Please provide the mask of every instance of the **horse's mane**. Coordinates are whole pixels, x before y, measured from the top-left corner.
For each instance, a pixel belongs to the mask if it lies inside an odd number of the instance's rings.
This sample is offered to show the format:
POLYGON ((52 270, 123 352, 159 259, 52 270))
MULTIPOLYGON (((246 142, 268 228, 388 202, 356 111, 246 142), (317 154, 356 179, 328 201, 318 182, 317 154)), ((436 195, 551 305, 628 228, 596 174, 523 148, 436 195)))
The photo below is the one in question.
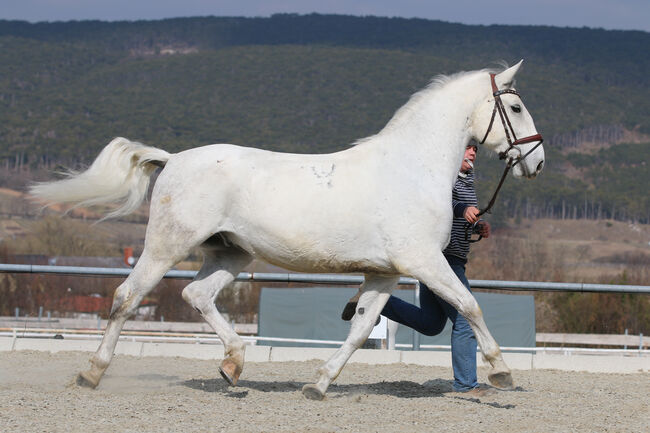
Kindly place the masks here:
POLYGON ((440 74, 433 77, 430 81, 427 86, 413 94, 405 104, 397 110, 382 130, 377 134, 357 140, 350 145, 355 146, 369 141, 381 133, 394 129, 404 117, 408 116, 419 103, 423 99, 430 98, 441 89, 453 81, 459 80, 469 76, 484 73, 498 73, 508 68, 508 65, 504 62, 499 64, 503 69, 489 68, 470 71, 463 71, 449 75, 440 74))

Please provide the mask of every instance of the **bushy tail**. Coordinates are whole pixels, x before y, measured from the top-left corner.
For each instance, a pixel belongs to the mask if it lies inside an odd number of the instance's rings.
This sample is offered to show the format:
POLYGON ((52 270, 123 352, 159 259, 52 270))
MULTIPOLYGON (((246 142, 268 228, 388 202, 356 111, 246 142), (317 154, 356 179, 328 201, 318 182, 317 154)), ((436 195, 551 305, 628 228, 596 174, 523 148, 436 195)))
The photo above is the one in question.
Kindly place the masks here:
POLYGON ((75 207, 119 203, 119 207, 106 215, 105 219, 130 214, 138 208, 146 196, 151 176, 157 166, 164 166, 171 156, 168 152, 119 137, 111 141, 100 153, 93 163, 86 171, 78 172, 71 171, 66 174, 67 178, 58 181, 37 183, 30 186, 29 191, 32 196, 50 203, 74 203, 75 207))

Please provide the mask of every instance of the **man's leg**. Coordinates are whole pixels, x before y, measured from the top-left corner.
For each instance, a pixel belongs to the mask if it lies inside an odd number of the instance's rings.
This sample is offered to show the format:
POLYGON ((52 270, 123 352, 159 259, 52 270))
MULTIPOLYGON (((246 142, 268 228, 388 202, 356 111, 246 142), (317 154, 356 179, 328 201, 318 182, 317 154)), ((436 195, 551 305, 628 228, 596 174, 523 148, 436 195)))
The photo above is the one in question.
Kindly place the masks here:
MULTIPOLYGON (((439 301, 443 309, 453 324, 451 338, 452 363, 454 374, 454 390, 462 392, 468 391, 478 386, 477 375, 476 371, 477 367, 476 359, 477 355, 477 342, 474 334, 467 320, 446 302, 440 299, 439 301)), ((452 257, 448 257, 449 264, 462 283, 471 291, 469 283, 465 275, 465 265, 463 261, 452 257)))
POLYGON ((433 293, 425 284, 420 283, 420 308, 414 305, 404 301, 391 295, 381 314, 394 321, 409 327, 425 335, 431 336, 439 334, 444 328, 447 320, 447 314, 440 304, 441 300, 433 294, 433 293))

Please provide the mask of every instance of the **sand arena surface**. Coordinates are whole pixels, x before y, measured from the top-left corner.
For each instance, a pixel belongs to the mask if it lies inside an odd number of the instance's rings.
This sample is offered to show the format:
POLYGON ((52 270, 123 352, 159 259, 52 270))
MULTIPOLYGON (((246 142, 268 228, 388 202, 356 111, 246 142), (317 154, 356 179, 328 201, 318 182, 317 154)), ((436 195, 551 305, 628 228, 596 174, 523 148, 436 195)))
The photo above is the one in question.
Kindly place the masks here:
MULTIPOLYGON (((650 423, 650 375, 646 373, 630 374, 600 374, 537 370, 512 372, 518 389, 478 398, 451 392, 451 369, 400 364, 382 365, 348 364, 328 391, 327 399, 321 402, 306 400, 299 391, 304 384, 313 381, 320 362, 247 363, 237 387, 228 387, 217 371, 218 361, 171 358, 116 356, 97 390, 80 388, 73 384, 77 372, 88 367, 89 354, 80 352, 0 352, 0 431, 93 432, 298 432, 466 432, 547 432, 551 431, 616 432, 646 432, 650 423)), ((487 371, 481 368, 478 379, 485 383, 487 371)))

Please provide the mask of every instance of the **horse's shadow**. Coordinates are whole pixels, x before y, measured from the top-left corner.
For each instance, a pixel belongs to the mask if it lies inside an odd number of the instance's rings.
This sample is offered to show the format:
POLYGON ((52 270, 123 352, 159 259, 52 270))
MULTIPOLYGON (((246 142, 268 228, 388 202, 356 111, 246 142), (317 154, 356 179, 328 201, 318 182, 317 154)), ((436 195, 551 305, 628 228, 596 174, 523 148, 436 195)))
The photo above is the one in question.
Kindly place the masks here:
MULTIPOLYGON (((509 409, 516 407, 512 405, 502 405, 492 402, 482 402, 480 398, 463 397, 462 394, 453 393, 452 385, 453 381, 440 379, 433 379, 422 384, 410 381, 384 381, 368 384, 332 384, 328 389, 327 394, 329 399, 345 398, 357 395, 369 394, 390 396, 398 398, 417 398, 450 397, 474 403, 485 404, 493 407, 509 409)), ((229 386, 222 378, 212 379, 192 379, 180 382, 178 384, 189 388, 206 392, 217 393, 230 398, 246 398, 250 390, 262 392, 299 392, 307 382, 287 381, 269 381, 239 380, 237 387, 229 386)), ((520 392, 524 391, 521 387, 514 390, 520 392)))

